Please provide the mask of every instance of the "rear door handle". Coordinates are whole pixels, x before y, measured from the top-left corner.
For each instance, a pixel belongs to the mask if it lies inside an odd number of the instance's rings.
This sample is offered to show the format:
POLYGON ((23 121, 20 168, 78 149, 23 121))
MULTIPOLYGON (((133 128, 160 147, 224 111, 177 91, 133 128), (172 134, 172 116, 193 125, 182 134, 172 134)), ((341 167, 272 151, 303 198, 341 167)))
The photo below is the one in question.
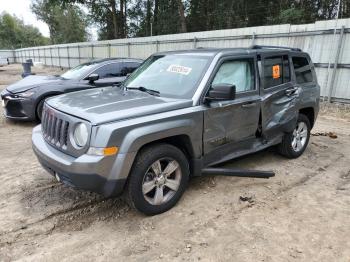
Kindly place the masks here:
POLYGON ((299 88, 294 87, 296 88, 287 89, 285 92, 287 96, 291 96, 291 95, 295 94, 298 89, 299 88))
POLYGON ((240 107, 245 108, 249 108, 257 106, 256 105, 256 103, 254 102, 250 102, 245 104, 244 104, 240 107))

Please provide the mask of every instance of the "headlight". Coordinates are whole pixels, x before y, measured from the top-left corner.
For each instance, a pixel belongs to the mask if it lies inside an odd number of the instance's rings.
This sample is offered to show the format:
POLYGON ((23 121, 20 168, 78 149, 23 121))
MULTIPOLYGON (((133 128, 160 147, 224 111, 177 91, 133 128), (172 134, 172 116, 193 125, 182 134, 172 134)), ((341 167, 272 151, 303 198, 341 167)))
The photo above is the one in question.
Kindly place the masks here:
POLYGON ((34 91, 26 91, 24 92, 16 94, 20 97, 26 97, 24 98, 31 97, 34 93, 34 91))
POLYGON ((85 123, 79 123, 76 127, 74 131, 74 135, 73 136, 76 144, 81 147, 85 146, 88 140, 88 129, 85 123))

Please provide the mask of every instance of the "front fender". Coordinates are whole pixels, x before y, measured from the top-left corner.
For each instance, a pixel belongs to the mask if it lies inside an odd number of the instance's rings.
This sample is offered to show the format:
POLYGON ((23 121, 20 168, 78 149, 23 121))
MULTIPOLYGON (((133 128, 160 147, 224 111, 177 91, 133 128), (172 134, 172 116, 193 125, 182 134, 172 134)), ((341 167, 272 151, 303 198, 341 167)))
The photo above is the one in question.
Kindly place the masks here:
POLYGON ((150 125, 144 126, 139 127, 131 130, 125 137, 120 147, 120 153, 133 152, 138 152, 141 147, 149 143, 166 138, 172 137, 180 135, 185 135, 189 137, 192 142, 192 146, 196 144, 197 148, 193 148, 193 152, 197 152, 201 150, 198 147, 201 143, 200 142, 200 136, 196 136, 196 123, 188 119, 182 120, 176 120, 159 123, 155 123, 150 125))
POLYGON ((92 131, 90 146, 96 147, 117 146, 120 153, 127 153, 138 152, 141 147, 147 144, 162 139, 182 135, 187 136, 191 142, 194 157, 200 157, 202 153, 203 112, 202 107, 193 107, 183 109, 140 117, 132 119, 126 119, 122 121, 95 126, 92 131))
POLYGON ((122 156, 127 156, 122 163, 115 161, 109 175, 113 176, 117 174, 118 178, 127 178, 135 158, 140 149, 144 146, 150 143, 167 138, 170 138, 175 136, 184 135, 188 137, 191 145, 194 158, 200 158, 202 154, 202 141, 203 119, 203 111, 199 108, 195 108, 178 110, 176 113, 172 112, 168 112, 150 116, 122 121, 114 123, 106 124, 93 128, 91 146, 101 147, 106 146, 119 146, 119 151, 117 157, 122 156))

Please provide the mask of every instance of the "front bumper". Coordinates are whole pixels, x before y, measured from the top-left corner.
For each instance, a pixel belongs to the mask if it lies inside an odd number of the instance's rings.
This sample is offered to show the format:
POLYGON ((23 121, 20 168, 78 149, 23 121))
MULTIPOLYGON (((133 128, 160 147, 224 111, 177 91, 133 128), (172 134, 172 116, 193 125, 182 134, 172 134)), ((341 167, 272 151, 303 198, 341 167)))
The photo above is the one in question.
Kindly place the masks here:
POLYGON ((3 104, 4 109, 4 113, 5 117, 10 119, 17 120, 22 120, 31 121, 36 119, 35 110, 35 101, 29 98, 23 98, 16 96, 16 95, 9 92, 5 89, 1 94, 2 106, 3 104))
POLYGON ((103 156, 97 156, 83 155, 77 158, 68 155, 54 148, 50 145, 46 143, 41 133, 41 126, 39 125, 33 129, 32 142, 33 150, 42 166, 52 175, 56 176, 57 175, 63 183, 69 186, 98 193, 107 197, 114 196, 121 194, 124 188, 129 169, 125 167, 128 162, 128 155, 121 155, 105 157, 103 156))

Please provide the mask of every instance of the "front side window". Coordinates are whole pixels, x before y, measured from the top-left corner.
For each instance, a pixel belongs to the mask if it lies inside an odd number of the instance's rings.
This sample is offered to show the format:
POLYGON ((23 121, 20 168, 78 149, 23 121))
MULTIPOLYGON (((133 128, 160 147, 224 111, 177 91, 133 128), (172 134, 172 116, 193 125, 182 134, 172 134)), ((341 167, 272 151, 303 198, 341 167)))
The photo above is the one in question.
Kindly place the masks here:
POLYGON ((239 60, 225 61, 220 67, 214 78, 212 83, 213 85, 218 84, 230 84, 236 86, 236 93, 241 92, 250 91, 255 89, 254 84, 255 84, 254 77, 254 69, 253 71, 254 59, 248 59, 246 60, 239 60))
POLYGON ((264 73, 263 77, 264 87, 265 89, 268 88, 280 85, 284 83, 287 83, 291 81, 290 72, 290 68, 289 63, 288 56, 277 56, 275 57, 269 57, 264 59, 263 68, 264 73))
POLYGON ((95 63, 83 63, 85 64, 81 64, 69 70, 60 76, 64 78, 64 79, 68 79, 79 80, 91 71, 96 65, 95 63))
POLYGON ((308 61, 306 57, 293 57, 292 59, 295 73, 296 77, 296 82, 299 84, 313 82, 313 78, 311 68, 308 61))
POLYGON ((176 55, 163 55, 153 56, 146 60, 127 80, 124 85, 127 87, 143 87, 157 91, 163 96, 179 98, 192 98, 192 97, 197 89, 199 82, 202 78, 212 58, 208 56, 184 54, 178 54, 176 55))

